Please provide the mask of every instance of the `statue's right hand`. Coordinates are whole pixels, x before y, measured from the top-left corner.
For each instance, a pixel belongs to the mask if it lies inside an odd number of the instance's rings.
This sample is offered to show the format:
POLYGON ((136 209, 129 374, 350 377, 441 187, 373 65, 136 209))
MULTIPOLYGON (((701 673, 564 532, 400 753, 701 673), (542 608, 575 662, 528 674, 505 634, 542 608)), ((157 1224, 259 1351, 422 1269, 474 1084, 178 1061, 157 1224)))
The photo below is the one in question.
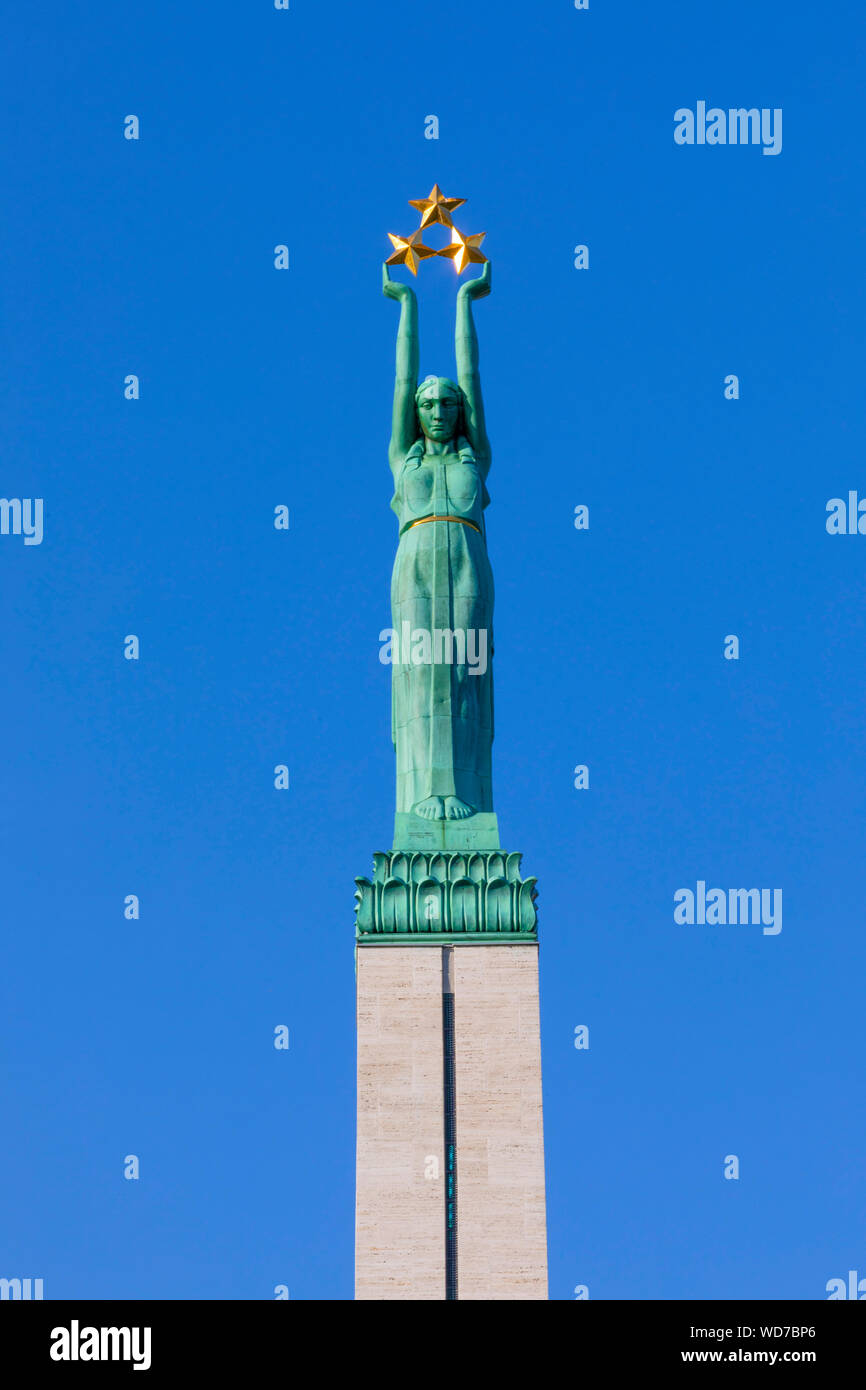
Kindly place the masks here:
POLYGON ((401 302, 415 296, 412 287, 402 282, 391 279, 388 269, 387 264, 383 263, 383 294, 388 297, 401 302))

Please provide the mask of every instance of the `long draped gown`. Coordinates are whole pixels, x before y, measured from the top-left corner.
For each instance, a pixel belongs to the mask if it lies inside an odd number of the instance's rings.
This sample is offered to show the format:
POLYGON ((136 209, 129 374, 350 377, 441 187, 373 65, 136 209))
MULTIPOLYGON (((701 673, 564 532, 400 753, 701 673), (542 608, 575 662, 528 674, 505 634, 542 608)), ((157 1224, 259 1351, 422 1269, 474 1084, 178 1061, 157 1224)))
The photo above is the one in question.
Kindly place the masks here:
POLYGON ((397 764, 397 811, 410 812, 425 798, 455 796, 477 811, 493 811, 491 775, 493 728, 492 631, 494 584, 486 546, 483 512, 489 501, 484 477, 465 438, 454 441, 459 452, 437 455, 424 453, 424 442, 420 439, 394 468, 395 489, 391 504, 400 521, 400 535, 391 584, 392 623, 399 643, 407 621, 411 632, 464 631, 466 659, 462 664, 442 662, 415 664, 395 661, 392 670, 392 732, 397 764), (466 517, 478 530, 455 521, 436 520, 412 527, 412 522, 423 517, 466 517), (470 654, 483 653, 486 639, 486 669, 473 671, 470 654), (469 645, 469 631, 476 633, 474 648, 469 645))

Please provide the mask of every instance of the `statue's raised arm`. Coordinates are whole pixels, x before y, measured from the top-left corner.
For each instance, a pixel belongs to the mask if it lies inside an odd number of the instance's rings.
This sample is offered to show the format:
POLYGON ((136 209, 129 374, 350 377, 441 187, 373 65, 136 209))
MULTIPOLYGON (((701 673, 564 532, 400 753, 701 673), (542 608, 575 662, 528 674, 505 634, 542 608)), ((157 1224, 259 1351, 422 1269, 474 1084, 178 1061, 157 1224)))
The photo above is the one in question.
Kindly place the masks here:
POLYGON ((491 288, 491 267, 488 259, 480 277, 466 282, 460 288, 457 297, 455 343, 458 383, 463 394, 464 421, 467 438, 474 451, 482 476, 486 476, 491 463, 491 452, 486 430, 479 368, 477 336, 473 318, 472 301, 489 295, 491 288))
POLYGON ((387 266, 383 264, 383 295, 399 302, 401 307, 397 338, 394 400, 389 458, 392 470, 399 466, 417 437, 417 421, 415 403, 419 365, 418 315, 416 295, 409 285, 391 279, 387 266))

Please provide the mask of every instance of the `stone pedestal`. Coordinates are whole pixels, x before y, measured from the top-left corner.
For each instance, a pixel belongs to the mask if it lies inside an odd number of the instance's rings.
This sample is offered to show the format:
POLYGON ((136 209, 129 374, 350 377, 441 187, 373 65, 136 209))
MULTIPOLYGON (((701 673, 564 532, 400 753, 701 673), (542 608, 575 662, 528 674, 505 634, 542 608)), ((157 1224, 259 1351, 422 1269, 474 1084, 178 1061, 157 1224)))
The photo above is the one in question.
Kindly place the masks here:
MULTIPOLYGON (((415 932, 373 931, 374 912, 357 948, 358 1099, 356 1221, 356 1298, 360 1300, 522 1300, 547 1298, 547 1275, 536 925, 519 932, 522 883, 515 868, 512 875, 494 873, 494 879, 508 885, 516 917, 506 917, 507 892, 498 887, 500 934, 474 931, 460 935, 418 933, 424 914, 414 912, 415 932)), ((417 884, 430 883, 433 866, 416 863, 417 884)), ((461 872, 458 881, 481 882, 461 872)))

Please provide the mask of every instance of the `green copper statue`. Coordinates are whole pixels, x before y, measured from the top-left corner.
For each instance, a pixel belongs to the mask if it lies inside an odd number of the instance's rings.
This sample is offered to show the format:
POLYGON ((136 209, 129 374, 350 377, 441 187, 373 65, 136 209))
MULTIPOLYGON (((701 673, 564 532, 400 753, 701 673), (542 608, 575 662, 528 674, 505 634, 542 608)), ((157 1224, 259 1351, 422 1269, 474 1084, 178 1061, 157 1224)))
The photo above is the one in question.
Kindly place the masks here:
POLYGON ((394 642, 392 686, 392 734, 397 760, 397 812, 435 821, 460 821, 492 812, 491 759, 493 734, 492 633, 494 586, 486 545, 484 515, 489 499, 485 483, 492 459, 484 419, 472 301, 490 293, 490 262, 485 263, 482 277, 465 282, 458 290, 456 316, 457 384, 444 377, 428 377, 418 385, 419 352, 417 300, 411 286, 393 280, 383 265, 383 293, 400 303, 392 434, 388 456, 394 479, 393 508, 399 518, 399 542, 392 576, 391 597, 394 642))
MULTIPOLYGON (((486 546, 484 512, 489 500, 485 482, 491 460, 484 420, 472 302, 490 292, 490 264, 486 260, 480 277, 464 283, 458 291, 456 331, 457 382, 430 376, 418 386, 418 310, 414 290, 383 272, 383 293, 401 304, 390 462, 394 478, 393 508, 399 518, 399 543, 392 576, 392 732, 397 758, 397 803, 392 851, 375 853, 373 878, 355 878, 356 940, 378 946, 450 943, 496 944, 537 942, 536 879, 520 877, 521 853, 502 849, 490 790, 493 728, 492 654, 493 580, 486 546)), ((457 253, 454 268, 481 261, 480 236, 464 238, 450 222, 450 210, 463 200, 443 200, 435 187, 429 199, 412 202, 426 217, 432 208, 453 239, 438 255, 457 253)), ((393 261, 415 269, 415 259, 436 254, 413 238, 390 237, 395 246, 393 261)))

